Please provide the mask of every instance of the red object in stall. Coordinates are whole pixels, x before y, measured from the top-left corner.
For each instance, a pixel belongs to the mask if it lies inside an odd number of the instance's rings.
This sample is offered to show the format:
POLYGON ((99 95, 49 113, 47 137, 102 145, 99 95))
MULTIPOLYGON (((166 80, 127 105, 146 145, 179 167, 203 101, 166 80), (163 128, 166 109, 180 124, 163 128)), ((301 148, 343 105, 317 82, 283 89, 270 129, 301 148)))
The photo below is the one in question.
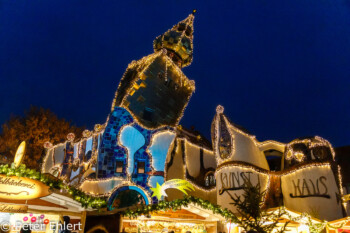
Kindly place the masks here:
POLYGON ((31 220, 32 223, 36 222, 36 217, 32 217, 31 220))

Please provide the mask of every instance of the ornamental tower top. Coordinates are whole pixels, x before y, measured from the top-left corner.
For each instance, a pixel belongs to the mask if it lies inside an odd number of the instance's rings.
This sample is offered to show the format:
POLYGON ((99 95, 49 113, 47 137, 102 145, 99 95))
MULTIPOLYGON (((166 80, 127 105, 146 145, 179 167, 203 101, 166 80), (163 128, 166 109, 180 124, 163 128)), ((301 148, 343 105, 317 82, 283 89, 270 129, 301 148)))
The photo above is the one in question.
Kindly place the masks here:
POLYGON ((157 37, 154 41, 154 51, 156 52, 162 49, 166 49, 168 55, 180 68, 188 66, 191 64, 193 57, 193 28, 194 14, 197 10, 193 10, 193 12, 185 19, 181 21, 163 34, 157 37))
POLYGON ((177 126, 182 117, 184 111, 195 88, 195 81, 189 80, 180 68, 190 65, 192 60, 193 48, 192 42, 193 38, 193 28, 194 12, 185 19, 174 26, 169 30, 155 39, 154 44, 154 53, 139 60, 130 63, 119 84, 112 107, 112 112, 117 107, 121 107, 127 109, 138 123, 143 127, 149 129, 156 129, 165 126, 169 126, 173 127, 177 126))

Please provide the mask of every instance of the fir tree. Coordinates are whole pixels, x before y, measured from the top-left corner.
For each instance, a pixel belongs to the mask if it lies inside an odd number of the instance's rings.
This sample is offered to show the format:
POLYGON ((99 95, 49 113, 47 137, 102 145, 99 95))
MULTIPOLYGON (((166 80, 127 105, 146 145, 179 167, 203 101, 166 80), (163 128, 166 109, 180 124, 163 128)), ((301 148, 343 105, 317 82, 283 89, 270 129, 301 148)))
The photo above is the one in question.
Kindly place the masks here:
POLYGON ((239 215, 237 219, 236 218, 236 223, 246 231, 248 232, 269 233, 275 229, 277 233, 282 233, 285 231, 289 221, 287 221, 281 226, 277 226, 278 222, 282 217, 287 215, 286 211, 280 207, 276 209, 268 211, 264 204, 264 198, 267 190, 261 191, 259 182, 256 186, 252 185, 250 181, 246 181, 245 185, 243 189, 243 194, 241 195, 234 194, 234 195, 229 194, 232 200, 232 204, 236 207, 236 211, 239 215))

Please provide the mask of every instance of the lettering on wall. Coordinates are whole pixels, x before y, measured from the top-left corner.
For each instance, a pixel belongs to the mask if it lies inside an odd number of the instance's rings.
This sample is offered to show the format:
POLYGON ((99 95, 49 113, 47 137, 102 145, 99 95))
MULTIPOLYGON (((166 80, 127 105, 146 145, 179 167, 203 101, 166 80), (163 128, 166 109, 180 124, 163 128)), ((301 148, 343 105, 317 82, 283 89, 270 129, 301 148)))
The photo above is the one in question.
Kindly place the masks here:
POLYGON ((224 173, 226 172, 220 173, 220 180, 222 185, 220 190, 219 191, 219 195, 221 195, 225 192, 229 191, 240 190, 244 188, 246 183, 249 182, 253 184, 252 179, 255 175, 258 184, 260 185, 260 183, 259 174, 258 174, 251 172, 242 172, 236 171, 238 172, 234 172, 224 173))
POLYGON ((328 193, 328 189, 326 185, 327 178, 325 176, 321 176, 315 180, 309 179, 295 179, 291 180, 294 188, 293 193, 289 194, 291 198, 297 198, 316 197, 322 197, 330 199, 330 195, 328 193))

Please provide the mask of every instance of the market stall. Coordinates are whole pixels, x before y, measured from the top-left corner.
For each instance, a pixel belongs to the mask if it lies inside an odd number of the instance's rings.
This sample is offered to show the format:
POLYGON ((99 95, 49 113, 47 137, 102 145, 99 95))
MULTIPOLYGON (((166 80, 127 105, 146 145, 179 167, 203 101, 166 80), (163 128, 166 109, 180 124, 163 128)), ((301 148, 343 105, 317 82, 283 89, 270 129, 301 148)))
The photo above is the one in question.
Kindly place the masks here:
POLYGON ((92 207, 101 207, 104 203, 102 199, 89 196, 84 194, 76 188, 67 185, 63 182, 48 174, 44 174, 39 172, 34 169, 27 168, 22 162, 25 149, 24 141, 19 147, 15 156, 14 162, 11 164, 0 165, 0 231, 8 233, 16 233, 22 230, 31 230, 32 233, 42 232, 51 233, 57 233, 61 230, 68 230, 72 232, 83 232, 84 230, 86 211, 92 210, 92 207))

